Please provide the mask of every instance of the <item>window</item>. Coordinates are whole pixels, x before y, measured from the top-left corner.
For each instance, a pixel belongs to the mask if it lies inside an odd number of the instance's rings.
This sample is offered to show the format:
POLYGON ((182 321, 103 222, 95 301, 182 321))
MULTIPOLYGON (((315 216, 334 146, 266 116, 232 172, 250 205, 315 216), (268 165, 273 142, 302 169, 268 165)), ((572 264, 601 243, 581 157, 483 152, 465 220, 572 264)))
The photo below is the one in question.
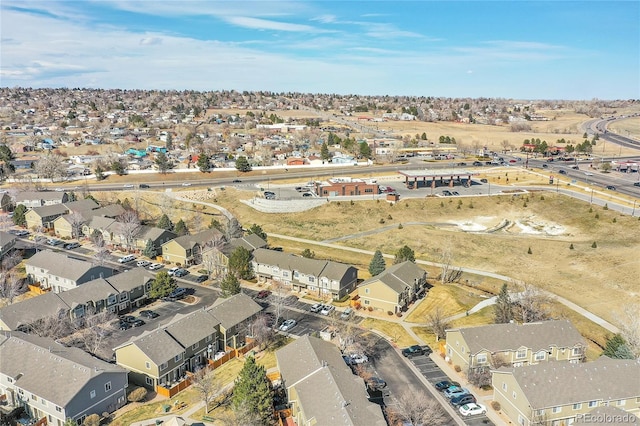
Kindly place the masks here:
POLYGON ((536 410, 536 416, 540 417, 544 416, 545 412, 544 409, 539 409, 541 410, 536 410))
POLYGON ((37 401, 37 396, 33 394, 31 395, 31 399, 37 401))
POLYGON ((95 390, 91 390, 90 393, 90 397, 91 399, 95 398, 96 395, 96 391, 95 390))
POLYGON ((299 277, 299 273, 298 271, 294 271, 293 276, 295 277, 293 278, 297 278, 299 277))
POLYGON ((213 340, 213 336, 210 335, 206 337, 206 342, 209 342, 213 340))
POLYGON ((486 354, 478 354, 476 357, 477 363, 479 364, 483 364, 487 362, 487 358, 486 354))
POLYGON ((192 350, 194 350, 198 348, 199 346, 199 342, 196 342, 196 343, 192 345, 192 350))
POLYGON ((145 380, 146 384, 152 386, 153 384, 153 379, 149 377, 146 377, 145 380))
POLYGON ((517 397, 517 394, 514 390, 512 393, 513 400, 514 399, 518 398, 517 397))
POLYGON ((166 369, 168 365, 167 363, 164 363, 160 365, 159 369, 162 370, 166 369))
POLYGON ((108 304, 115 304, 117 300, 115 295, 112 295, 108 297, 108 304))
POLYGON ((105 392, 109 392, 111 390, 112 386, 111 387, 111 382, 107 382, 105 385, 105 392))
POLYGON ((148 369, 151 369, 151 365, 150 362, 146 361, 145 363, 145 367, 148 369))
POLYGON ((310 283, 314 283, 315 281, 315 277, 311 276, 310 277, 309 275, 308 280, 310 283))
POLYGON ((13 383, 13 379, 9 377, 7 377, 7 382, 9 383, 13 383))
POLYGON ((370 301, 366 299, 365 298, 364 303, 365 305, 369 305, 370 303, 370 301))
POLYGON ((626 400, 625 400, 621 399, 623 400, 618 400, 617 403, 618 406, 624 406, 626 402, 626 400))
POLYGON ((62 412, 62 408, 58 406, 56 406, 56 411, 58 412, 62 412))
POLYGON ((525 418, 521 415, 519 413, 518 418, 518 424, 522 426, 526 425, 525 424, 525 418))
POLYGON ((545 360, 546 356, 546 351, 540 351, 535 354, 535 360, 537 361, 541 361, 545 360))
POLYGON ((516 359, 521 359, 525 358, 527 353, 527 349, 521 349, 516 352, 516 359))
POLYGON ((574 356, 578 356, 582 354, 582 348, 580 347, 574 347, 572 350, 572 355, 574 356))
POLYGON ((179 362, 182 358, 182 354, 179 354, 175 356, 174 360, 175 362, 179 362))
POLYGON ((561 412, 561 407, 557 406, 558 407, 553 407, 552 409, 552 413, 556 414, 561 412))
POLYGON ((574 403, 572 407, 574 411, 575 410, 580 410, 582 408, 582 404, 580 403, 574 403))
POLYGON ((120 302, 124 301, 126 300, 128 295, 126 294, 128 293, 122 293, 118 295, 118 298, 120 302))
POLYGON ((593 400, 595 401, 589 401, 588 406, 590 408, 597 407, 597 401, 593 400))
POLYGON ((289 276, 289 272, 287 271, 283 271, 282 274, 283 277, 288 278, 289 276))
POLYGON ((507 391, 507 386, 506 382, 503 382, 502 385, 502 389, 505 391, 507 391))
POLYGON ((370 289, 369 288, 365 288, 365 294, 369 294, 370 293, 370 289))
POLYGON ((43 398, 41 398, 41 402, 43 406, 47 406, 47 401, 43 398))
POLYGON ((461 348, 461 351, 463 354, 466 353, 466 349, 463 345, 461 348))

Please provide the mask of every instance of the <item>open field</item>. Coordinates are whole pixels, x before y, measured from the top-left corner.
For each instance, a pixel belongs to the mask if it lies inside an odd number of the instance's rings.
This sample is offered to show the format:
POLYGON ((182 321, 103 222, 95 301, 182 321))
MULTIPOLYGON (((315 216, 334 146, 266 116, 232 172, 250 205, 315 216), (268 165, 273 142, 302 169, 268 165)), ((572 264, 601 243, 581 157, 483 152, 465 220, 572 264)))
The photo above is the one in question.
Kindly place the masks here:
POLYGON ((640 119, 637 117, 633 117, 613 122, 608 125, 608 129, 621 135, 634 138, 640 140, 640 119))

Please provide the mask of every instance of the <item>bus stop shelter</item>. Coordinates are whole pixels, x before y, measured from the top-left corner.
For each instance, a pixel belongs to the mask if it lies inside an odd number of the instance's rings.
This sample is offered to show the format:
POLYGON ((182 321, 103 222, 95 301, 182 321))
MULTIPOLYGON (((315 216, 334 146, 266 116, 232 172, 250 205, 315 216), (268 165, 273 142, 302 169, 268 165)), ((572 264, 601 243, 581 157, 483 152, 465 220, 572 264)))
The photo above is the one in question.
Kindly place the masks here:
POLYGON ((425 170, 417 170, 397 171, 401 175, 405 177, 405 185, 409 188, 416 189, 420 187, 429 187, 434 188, 438 186, 444 186, 453 187, 456 183, 466 187, 471 186, 471 177, 479 175, 479 173, 463 169, 451 169, 425 170))

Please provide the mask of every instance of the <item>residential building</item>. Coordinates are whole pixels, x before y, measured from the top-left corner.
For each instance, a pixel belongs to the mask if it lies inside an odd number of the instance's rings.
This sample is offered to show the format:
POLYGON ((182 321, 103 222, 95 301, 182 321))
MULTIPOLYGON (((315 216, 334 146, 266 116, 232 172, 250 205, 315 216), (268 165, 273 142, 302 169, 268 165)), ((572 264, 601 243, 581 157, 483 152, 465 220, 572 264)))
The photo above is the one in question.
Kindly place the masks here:
POLYGON ((354 266, 326 260, 306 258, 273 250, 261 248, 254 251, 252 263, 253 269, 259 280, 265 281, 270 280, 280 282, 296 291, 306 291, 321 297, 331 297, 335 299, 339 299, 353 291, 357 283, 357 270, 354 266))
POLYGON ((149 331, 115 348, 116 363, 129 370, 132 382, 154 389, 158 386, 170 387, 184 378, 186 372, 193 372, 205 364, 219 351, 244 346, 246 325, 262 308, 249 297, 243 294, 239 294, 226 299, 219 299, 212 307, 196 311, 186 315, 178 315, 168 323, 155 330, 149 331))
MULTIPOLYGON (((375 195, 379 193, 379 186, 375 180, 371 180, 356 179, 348 177, 335 177, 337 178, 332 178, 325 182, 316 182, 316 186, 315 190, 317 195, 321 197, 342 196, 375 195)), ((339 158, 334 157, 332 161, 336 163, 339 158)), ((355 160, 348 160, 349 163, 355 162, 355 160)))
POLYGON ((369 279, 361 283, 357 288, 359 299, 361 306, 368 309, 370 307, 377 311, 398 313, 406 310, 409 304, 417 299, 424 296, 428 290, 429 286, 427 282, 427 272, 411 261, 406 261, 401 263, 393 265, 380 274, 369 279))
POLYGON ((49 289, 56 293, 69 290, 82 284, 95 279, 109 277, 113 274, 113 270, 108 267, 92 264, 91 262, 70 257, 65 254, 48 250, 43 250, 35 254, 25 262, 27 278, 30 283, 38 283, 42 289, 49 289))
POLYGON ((233 239, 229 242, 225 242, 221 239, 221 247, 217 247, 213 245, 205 247, 202 256, 202 263, 205 268, 215 275, 220 275, 226 273, 228 266, 230 256, 237 247, 243 247, 252 253, 259 248, 266 248, 267 242, 255 234, 250 234, 245 236, 233 239))
MULTIPOLYGON (((503 414, 509 418, 512 423, 524 426, 543 425, 569 425, 597 409, 606 409, 603 407, 614 407, 637 416, 640 411, 640 361, 615 359, 602 357, 593 362, 575 364, 552 362, 493 370, 492 383, 494 391, 493 400, 499 403, 503 414)), ((609 424, 622 424, 616 421, 609 424)))
POLYGON ((380 405, 369 401, 364 380, 351 372, 350 367, 346 365, 338 348, 333 344, 318 338, 305 335, 276 351, 277 364, 287 395, 295 423, 299 425, 333 425, 337 424, 355 426, 383 426, 387 424, 384 418, 380 405))
POLYGON ((69 214, 72 212, 85 212, 97 208, 98 204, 94 201, 90 199, 86 199, 80 201, 68 202, 31 208, 25 213, 25 217, 27 228, 31 229, 35 229, 39 227, 50 229, 54 229, 54 221, 61 216, 69 214))
POLYGON ((136 231, 131 242, 131 247, 129 247, 124 233, 122 229, 122 225, 116 218, 105 216, 94 216, 82 227, 84 235, 91 235, 96 231, 100 233, 105 243, 123 248, 137 250, 143 250, 146 246, 148 240, 152 241, 157 251, 160 252, 161 246, 177 237, 175 233, 167 230, 145 225, 140 225, 136 231))
POLYGON ((218 229, 207 229, 196 234, 180 236, 162 244, 162 254, 163 260, 174 263, 184 265, 193 265, 202 263, 202 253, 215 242, 223 238, 223 234, 218 229))
POLYGON ((0 261, 6 255, 12 251, 15 247, 16 242, 17 238, 13 235, 6 232, 0 231, 0 261))
POLYGON ((446 331, 446 355, 452 364, 460 366, 463 371, 478 367, 490 367, 496 363, 512 365, 516 367, 541 363, 549 361, 564 361, 572 363, 580 363, 584 357, 586 346, 585 340, 568 320, 551 320, 542 322, 521 324, 511 323, 452 329, 446 331))
POLYGON ((21 407, 33 421, 42 421, 47 425, 63 426, 69 418, 81 424, 88 415, 95 414, 110 413, 125 405, 128 381, 126 370, 93 357, 80 349, 71 347, 65 347, 51 339, 14 331, 0 333, 0 394, 5 403, 0 406, 0 410, 10 412, 21 407))
POLYGON ((69 201, 68 193, 60 191, 23 191, 17 193, 15 196, 15 205, 22 204, 28 208, 33 208, 48 205, 61 204, 69 201))

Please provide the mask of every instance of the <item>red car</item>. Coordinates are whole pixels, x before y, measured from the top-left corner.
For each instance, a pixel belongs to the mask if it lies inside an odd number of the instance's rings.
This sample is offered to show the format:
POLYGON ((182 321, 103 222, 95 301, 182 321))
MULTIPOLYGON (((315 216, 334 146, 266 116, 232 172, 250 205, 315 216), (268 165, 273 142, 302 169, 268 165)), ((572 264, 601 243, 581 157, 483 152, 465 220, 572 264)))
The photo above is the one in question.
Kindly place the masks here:
POLYGON ((257 297, 259 299, 264 299, 268 297, 271 293, 270 291, 266 290, 262 290, 258 292, 257 297))

